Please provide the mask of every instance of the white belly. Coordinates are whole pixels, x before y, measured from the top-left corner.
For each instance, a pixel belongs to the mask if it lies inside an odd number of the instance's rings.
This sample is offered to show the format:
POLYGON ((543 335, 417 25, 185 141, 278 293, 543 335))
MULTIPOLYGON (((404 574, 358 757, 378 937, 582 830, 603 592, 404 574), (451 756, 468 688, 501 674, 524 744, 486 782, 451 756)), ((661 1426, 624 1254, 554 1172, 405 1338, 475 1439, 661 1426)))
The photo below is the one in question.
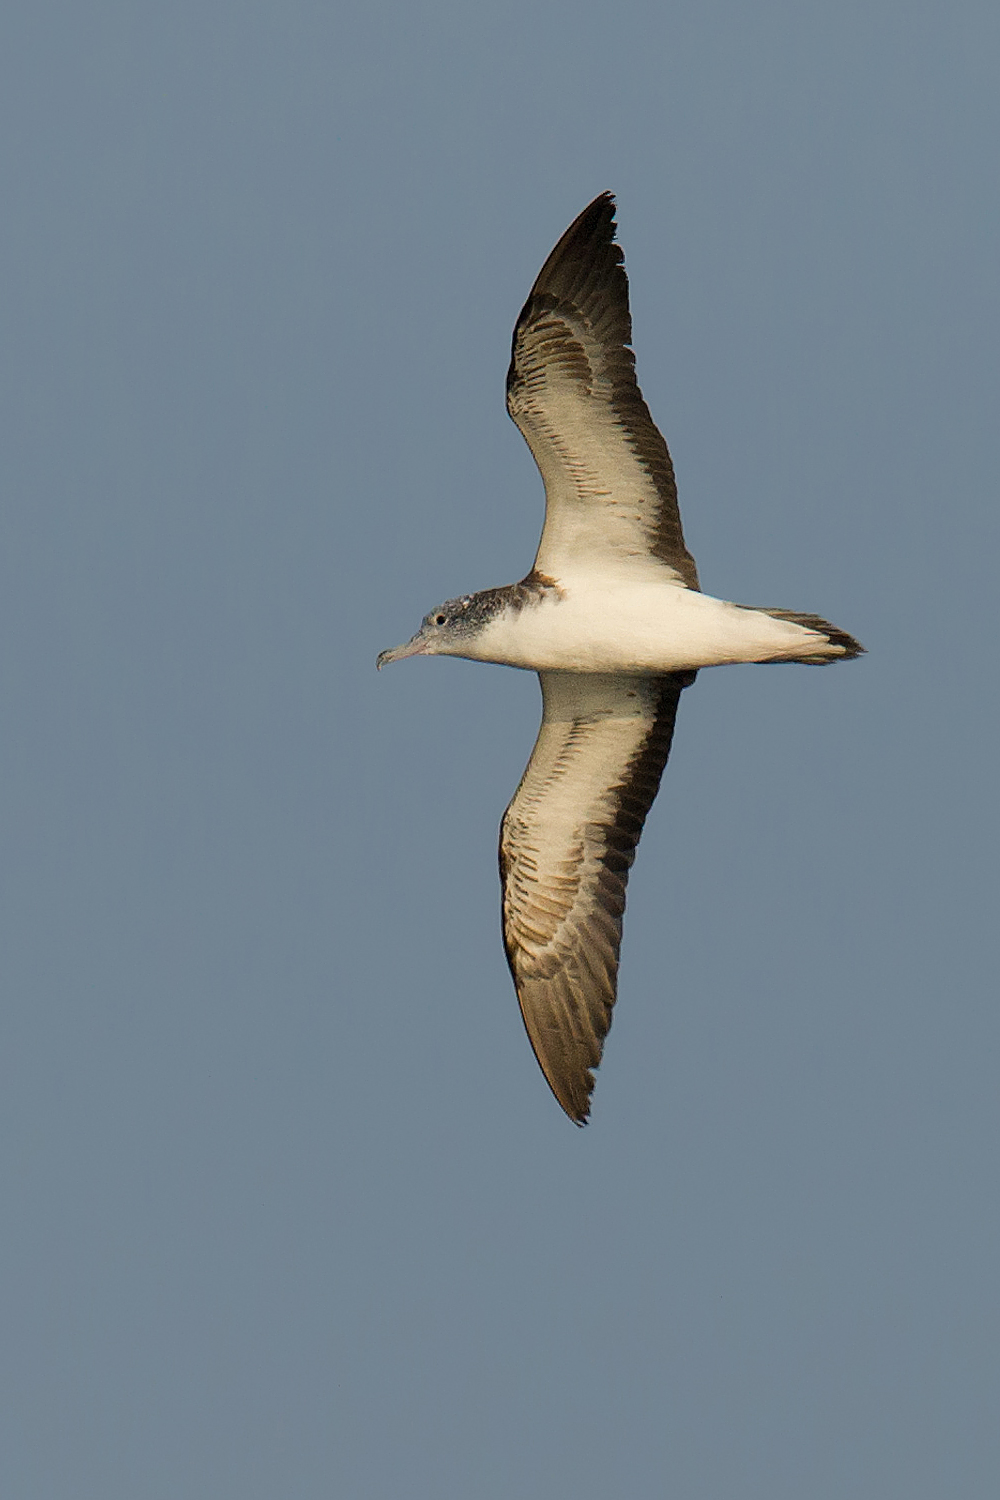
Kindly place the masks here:
POLYGON ((669 583, 655 581, 623 586, 581 579, 560 584, 561 593, 498 616, 476 640, 473 654, 479 659, 539 670, 662 673, 713 665, 799 657, 826 640, 818 632, 669 583))

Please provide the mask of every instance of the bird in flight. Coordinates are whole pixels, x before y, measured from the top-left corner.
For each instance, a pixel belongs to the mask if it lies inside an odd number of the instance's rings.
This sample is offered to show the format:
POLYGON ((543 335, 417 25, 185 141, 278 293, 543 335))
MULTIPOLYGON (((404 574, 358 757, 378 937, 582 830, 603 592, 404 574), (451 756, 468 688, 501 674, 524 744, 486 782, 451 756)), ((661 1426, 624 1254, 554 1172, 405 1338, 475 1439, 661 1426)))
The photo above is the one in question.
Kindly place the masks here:
POLYGON ((794 662, 825 664, 858 656, 864 649, 850 635, 815 615, 735 604, 701 593, 695 561, 684 545, 672 461, 636 382, 626 273, 615 235, 615 198, 603 192, 578 216, 549 255, 516 322, 507 381, 507 407, 541 471, 546 493, 545 521, 534 565, 522 581, 447 601, 428 613, 411 641, 379 655, 378 667, 408 656, 446 654, 538 671, 543 701, 542 723, 530 760, 500 827, 503 941, 529 1040, 554 1095, 570 1119, 584 1125, 615 1002, 626 884, 641 832, 668 759, 680 695, 703 667, 737 663, 794 662))

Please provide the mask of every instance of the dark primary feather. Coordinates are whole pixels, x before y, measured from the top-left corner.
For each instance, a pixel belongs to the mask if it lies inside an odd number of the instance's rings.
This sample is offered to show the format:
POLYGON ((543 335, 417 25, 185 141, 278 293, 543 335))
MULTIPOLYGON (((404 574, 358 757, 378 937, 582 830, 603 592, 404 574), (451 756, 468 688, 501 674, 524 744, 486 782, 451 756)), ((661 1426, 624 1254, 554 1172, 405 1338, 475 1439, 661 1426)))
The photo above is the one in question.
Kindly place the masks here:
POLYGON ((693 678, 693 672, 654 678, 626 678, 586 674, 542 673, 543 721, 531 759, 501 825, 500 850, 504 944, 528 1035, 539 1063, 560 1105, 577 1124, 586 1122, 594 1080, 592 1071, 599 1063, 614 1008, 627 878, 645 820, 655 797, 669 753, 680 692, 693 678))
POLYGON ((621 504, 623 471, 634 471, 637 506, 633 519, 642 527, 644 550, 672 567, 687 587, 698 588, 697 568, 684 543, 672 464, 666 443, 654 423, 636 382, 627 281, 621 248, 615 243, 615 204, 611 193, 602 193, 578 216, 548 257, 516 322, 507 381, 507 408, 528 443, 545 480, 549 511, 571 495, 579 502, 621 504))

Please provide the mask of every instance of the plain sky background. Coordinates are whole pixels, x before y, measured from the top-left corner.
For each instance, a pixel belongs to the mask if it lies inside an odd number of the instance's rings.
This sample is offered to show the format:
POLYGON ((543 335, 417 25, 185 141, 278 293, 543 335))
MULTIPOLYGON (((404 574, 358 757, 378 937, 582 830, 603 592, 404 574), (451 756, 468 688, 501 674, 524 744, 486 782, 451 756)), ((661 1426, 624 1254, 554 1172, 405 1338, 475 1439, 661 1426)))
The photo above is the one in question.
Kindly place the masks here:
POLYGON ((606 1500, 993 1500, 1000 1484, 1000 1024, 997 1003, 997 568, 1000 11, 994 0, 679 0, 675 3, 14 0, 0 22, 3 171, 2 834, 0 1489, 13 1500, 606 1500), (673 754, 633 872, 616 1017, 587 1130, 574 1130, 552 1100, 525 1039, 499 941, 495 830, 536 735, 539 693, 532 675, 439 659, 373 669, 439 599, 522 576, 542 523, 541 481, 502 404, 511 325, 543 258, 575 214, 602 188, 618 193, 642 388, 673 450, 688 540, 710 593, 819 612, 858 635, 871 654, 851 666, 706 671, 683 700, 673 754))

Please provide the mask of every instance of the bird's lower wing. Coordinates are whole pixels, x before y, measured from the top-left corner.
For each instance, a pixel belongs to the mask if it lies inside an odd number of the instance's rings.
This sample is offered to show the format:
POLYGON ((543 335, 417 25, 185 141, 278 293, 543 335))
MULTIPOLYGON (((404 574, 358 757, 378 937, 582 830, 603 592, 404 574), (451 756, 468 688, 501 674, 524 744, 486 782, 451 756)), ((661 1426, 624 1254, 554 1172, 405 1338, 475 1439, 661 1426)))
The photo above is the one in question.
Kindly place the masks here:
POLYGON ((669 753, 680 692, 694 678, 692 673, 653 677, 540 672, 544 716, 531 758, 501 825, 500 858, 504 942, 525 1025, 539 1063, 562 1108, 578 1123, 586 1121, 594 1080, 591 1070, 599 1064, 615 1001, 626 882, 647 813, 655 797, 669 753))

